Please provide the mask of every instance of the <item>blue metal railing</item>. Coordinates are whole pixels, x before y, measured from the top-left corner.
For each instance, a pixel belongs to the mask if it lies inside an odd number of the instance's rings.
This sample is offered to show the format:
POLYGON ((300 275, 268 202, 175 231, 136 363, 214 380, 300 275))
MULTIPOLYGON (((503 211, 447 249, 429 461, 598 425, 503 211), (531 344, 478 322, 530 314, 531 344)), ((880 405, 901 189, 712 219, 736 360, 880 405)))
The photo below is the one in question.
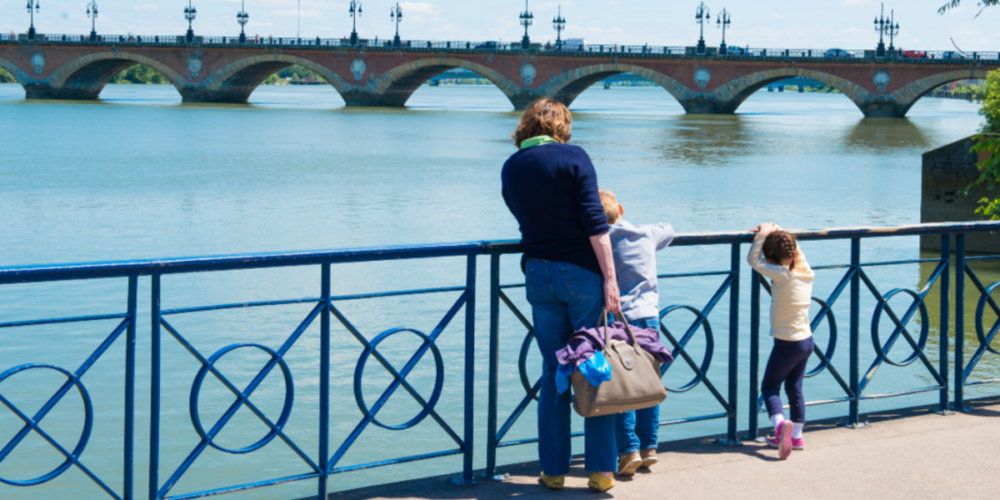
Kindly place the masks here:
MULTIPOLYGON (((507 293, 524 285, 501 283, 501 258, 519 253, 517 242, 475 242, 454 244, 360 249, 0 269, 0 285, 127 278, 126 312, 0 322, 0 329, 114 320, 117 324, 75 371, 46 363, 1 367, 0 383, 27 371, 56 371, 65 381, 40 409, 29 415, 0 391, 0 403, 24 424, 0 450, 0 464, 32 433, 46 441, 64 457, 58 467, 29 480, 0 479, 9 486, 39 487, 75 467, 112 498, 189 499, 304 480, 316 480, 319 496, 327 495, 329 476, 371 468, 455 455, 462 456, 462 484, 473 484, 475 384, 475 307, 477 258, 484 255, 490 259, 489 368, 485 462, 487 476, 495 476, 501 448, 534 442, 538 439, 505 440, 507 433, 530 406, 540 386, 528 376, 527 358, 533 348, 532 325, 507 293), (299 298, 166 309, 161 306, 164 278, 193 273, 274 268, 287 269, 318 266, 318 296, 299 298), (269 307, 295 304, 312 305, 297 327, 277 348, 249 342, 234 343, 210 353, 199 351, 172 318, 214 311, 269 307), (90 368, 112 348, 124 349, 123 471, 113 482, 87 467, 81 459, 91 438, 95 414, 84 378, 90 368), (332 266, 365 262, 446 258, 464 258, 465 282, 454 286, 334 296, 331 292, 332 266), (302 462, 303 473, 175 495, 170 492, 209 447, 227 454, 256 453, 276 439, 286 444, 302 462), (187 407, 196 443, 175 468, 166 470, 161 460, 163 348, 171 338, 197 361, 187 407), (393 328, 372 337, 364 336, 338 304, 347 301, 428 294, 457 296, 429 334, 406 328, 393 328), (295 386, 285 354, 300 342, 306 329, 319 322, 318 431, 312 452, 285 430, 295 403, 295 386), (363 347, 354 371, 353 390, 362 418, 340 443, 330 442, 331 325, 334 319, 363 347), (138 283, 149 276, 151 304, 149 382, 148 490, 144 496, 135 492, 136 396, 136 355, 138 283), (409 430, 430 417, 456 446, 444 451, 405 450, 396 458, 346 466, 342 460, 366 429, 373 426, 396 432, 409 430), (68 447, 44 430, 42 423, 50 411, 73 391, 83 400, 84 421, 80 438, 68 447), (443 391, 445 356, 462 357, 460 426, 446 420, 435 408, 443 391), (227 448, 216 439, 237 412, 244 408, 265 425, 263 436, 244 448, 227 448), (217 363, 235 351, 262 353, 267 359, 245 387, 238 387, 217 363), (501 302, 526 330, 515 368, 501 362, 501 302), (203 420, 198 403, 204 382, 211 377, 236 398, 215 421, 203 420), (251 401, 251 395, 272 372, 281 378, 285 393, 280 413, 268 416, 251 401), (401 425, 388 425, 378 415, 399 388, 410 394, 419 408, 417 415, 401 425), (371 407, 365 401, 361 380, 370 361, 376 361, 393 379, 371 407), (402 366, 394 365, 378 348, 397 335, 414 335, 421 344, 402 366), (515 370, 525 393, 512 410, 500 409, 499 374, 515 370), (429 353, 436 372, 432 393, 422 395, 406 378, 429 353), (447 326, 464 311, 465 324, 461 352, 443 353, 437 345, 447 326)), ((965 234, 1000 230, 1000 222, 943 224, 879 229, 843 229, 797 233, 801 241, 849 240, 850 262, 815 267, 818 273, 845 269, 828 299, 813 299, 820 307, 811 324, 815 331, 826 321, 830 340, 815 350, 819 363, 808 376, 829 372, 844 395, 809 405, 848 403, 847 425, 859 425, 861 401, 939 391, 941 411, 949 410, 950 272, 961 272, 956 282, 954 408, 963 408, 963 387, 1000 380, 969 380, 982 355, 998 352, 989 345, 1000 330, 1000 321, 985 325, 985 311, 1000 312, 992 294, 1000 284, 983 285, 968 262, 999 257, 965 255, 965 234), (885 262, 862 262, 862 241, 871 238, 939 234, 943 247, 939 258, 885 262), (920 361, 933 381, 932 385, 877 395, 864 394, 868 384, 884 365, 906 366, 920 361), (895 289, 882 294, 866 268, 927 263, 935 267, 919 290, 895 289), (980 346, 967 364, 964 355, 965 274, 981 293, 975 320, 980 346), (862 282, 875 300, 871 331, 876 356, 865 372, 860 360, 862 282), (834 307, 846 297, 849 307, 848 366, 835 366, 833 356, 839 340, 834 307), (925 353, 929 338, 928 292, 937 287, 941 319, 938 334, 940 357, 936 366, 925 353), (913 351, 901 362, 888 356, 899 341, 913 351), (896 296, 909 296, 911 302, 900 315, 888 304, 896 296), (919 314, 921 331, 917 335, 906 326, 919 314), (881 338, 880 326, 888 320, 893 332, 881 338), (956 265, 950 263, 952 240, 956 242, 956 265)), ((720 410, 660 422, 663 426, 725 419, 722 444, 739 446, 740 288, 744 245, 752 240, 748 233, 678 235, 675 246, 728 246, 727 267, 687 273, 661 275, 661 280, 720 279, 705 303, 672 304, 661 311, 661 331, 681 364, 691 368, 695 376, 681 387, 671 388, 673 407, 684 409, 684 393, 702 385, 711 395, 720 410), (708 375, 714 361, 715 339, 710 316, 729 296, 729 330, 723 387, 708 375), (671 331, 663 321, 674 314, 690 315, 692 322, 682 331, 671 331), (698 359, 689 352, 692 340, 704 338, 705 353, 698 359)), ((758 438, 761 290, 769 287, 754 272, 750 282, 748 439, 758 438)), ((663 366, 664 374, 673 368, 673 363, 663 366)))

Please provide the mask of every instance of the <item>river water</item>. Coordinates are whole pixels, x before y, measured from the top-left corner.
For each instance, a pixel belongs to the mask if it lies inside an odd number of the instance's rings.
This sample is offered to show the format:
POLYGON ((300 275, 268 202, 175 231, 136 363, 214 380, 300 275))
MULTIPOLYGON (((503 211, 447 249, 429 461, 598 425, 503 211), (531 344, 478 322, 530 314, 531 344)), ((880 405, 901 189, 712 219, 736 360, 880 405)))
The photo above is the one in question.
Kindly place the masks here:
MULTIPOLYGON (((509 137, 519 117, 497 89, 484 86, 423 87, 404 110, 348 109, 330 87, 260 87, 247 106, 183 105, 171 86, 108 86, 100 103, 27 102, 19 85, 0 85, 0 266, 517 238, 517 226, 501 201, 499 170, 514 149, 509 137)), ((792 229, 919 223, 921 153, 973 134, 980 122, 975 105, 959 100, 923 99, 904 120, 868 120, 841 94, 757 93, 733 116, 687 116, 666 92, 653 88, 592 89, 574 103, 574 142, 592 154, 603 187, 616 192, 632 223, 672 222, 680 232, 730 231, 772 220, 792 229)), ((319 270, 312 268, 164 277, 163 308, 318 296, 319 270)), ((310 310, 299 305, 174 316, 168 321, 205 356, 238 341, 279 347, 310 310)), ((81 461, 117 491, 121 487, 123 351, 119 340, 82 379, 93 401, 95 429, 81 461)), ((0 287, 0 322, 124 311, 126 292, 124 279, 95 282, 0 287)), ((0 330, 0 371, 25 363, 47 363, 75 370, 115 326, 114 321, 0 330)), ((311 469, 279 439, 253 454, 230 455, 209 448, 170 492, 177 494, 305 473, 311 469)), ((165 332, 160 481, 167 479, 199 441, 191 425, 189 398, 199 363, 165 332)), ((441 259, 432 261, 339 266, 333 270, 335 294, 463 285, 464 260, 441 259)), ((345 302, 342 311, 369 339, 394 326, 430 332, 456 298, 456 294, 345 302)), ((286 434, 316 461, 318 325, 313 325, 286 357, 295 383, 295 402, 286 434)), ((457 447, 429 418, 411 430, 399 432, 368 427, 338 467, 457 447)), ((362 418, 351 386, 362 345, 337 324, 334 329, 331 450, 340 445, 362 418)), ((136 477, 138 492, 146 492, 149 420, 149 280, 141 279, 138 340, 136 477)), ((457 320, 437 342, 446 360, 445 389, 436 409, 461 434, 462 328, 457 320)), ((483 466, 486 421, 487 259, 480 259, 477 310, 476 461, 483 466)), ((458 456, 333 476, 334 490, 461 470, 458 456)), ((22 480, 39 476, 61 463, 59 454, 33 433, 0 466, 0 478, 22 480)), ((502 318, 501 424, 523 395, 514 365, 525 332, 507 312, 502 318)), ((54 372, 23 372, 0 383, 0 394, 33 414, 63 381, 54 372)), ((23 499, 57 495, 99 499, 104 494, 75 467, 42 487, 15 488, 0 483, 0 498, 23 499)), ((728 247, 668 249, 658 257, 661 273, 728 269, 728 247)), ((84 408, 72 391, 42 423, 68 449, 78 441, 84 408)), ((716 277, 664 282, 661 303, 704 306, 722 281, 716 277)), ((882 367, 867 394, 931 386, 931 376, 917 363, 906 368, 882 367)), ((919 289, 933 269, 930 264, 873 268, 868 272, 883 293, 895 287, 919 289)), ((703 385, 685 394, 672 394, 663 408, 664 420, 722 411, 703 385)), ((710 378, 725 394, 728 310, 725 299, 711 316, 716 343, 710 378)), ((221 433, 219 445, 246 447, 267 433, 267 427, 243 409, 221 433)), ((915 237, 864 242, 864 261, 914 259, 921 255, 915 237)), ((247 384, 266 357, 242 351, 222 358, 217 365, 238 387, 247 384)), ((200 418, 210 426, 232 400, 221 385, 209 379, 199 398, 200 418)), ((285 393, 279 371, 274 372, 252 398, 271 419, 277 419, 285 393)), ((850 257, 846 242, 804 244, 813 265, 846 263, 850 257)), ((724 419, 663 428, 661 441, 724 432, 724 419)), ((407 421, 420 409, 400 390, 378 417, 393 426, 407 421)), ((746 422, 747 273, 742 284, 740 420, 746 422)), ((313 481, 237 494, 233 498, 297 497, 313 493, 313 481)), ((397 368, 402 366, 419 343, 400 335, 380 348, 397 368)), ((361 382, 369 406, 392 379, 370 363, 361 382)), ((844 395, 826 372, 806 382, 810 401, 844 395)), ((864 403, 863 411, 935 402, 936 392, 864 403)), ((847 297, 835 308, 841 339, 833 362, 846 375, 847 297)), ((869 333, 874 300, 864 295, 861 351, 865 366, 874 358, 869 333)), ((408 379, 429 398, 435 374, 428 356, 408 379)), ((511 430, 507 440, 534 436, 533 407, 511 430)), ((534 444, 501 450, 501 463, 533 459, 534 444)), ((843 271, 822 271, 815 294, 825 298, 843 275, 843 271)), ((21 428, 16 416, 0 410, 0 445, 21 428)), ((937 363, 937 300, 932 290, 929 358, 937 363)), ((844 415, 846 404, 810 407, 810 419, 844 415)), ((679 365, 664 378, 672 388, 684 384, 693 372, 679 365)), ((502 274, 510 284, 520 279, 515 258, 506 258, 502 274)), ((1000 280, 997 266, 977 262, 985 283, 1000 280)), ((701 333, 689 344, 693 357, 700 360, 706 344, 701 333)), ((971 320, 976 297, 970 297, 967 346, 977 346, 971 320)), ((977 374, 998 373, 1000 364, 985 357, 977 374)), ((681 332, 690 318, 668 318, 669 328, 681 332)), ((521 291, 512 290, 512 299, 527 313, 521 291)), ((537 377, 538 357, 531 355, 529 373, 537 377)), ((823 344, 830 334, 825 324, 817 334, 823 344)), ((988 385, 969 395, 990 394, 988 385)))

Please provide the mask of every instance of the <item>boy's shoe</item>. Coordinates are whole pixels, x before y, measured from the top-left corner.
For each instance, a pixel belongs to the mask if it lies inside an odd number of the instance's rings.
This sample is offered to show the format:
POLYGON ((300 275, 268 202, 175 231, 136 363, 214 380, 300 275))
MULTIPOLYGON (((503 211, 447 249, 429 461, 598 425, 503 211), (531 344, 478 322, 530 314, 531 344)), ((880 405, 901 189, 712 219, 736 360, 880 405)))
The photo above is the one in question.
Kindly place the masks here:
POLYGON ((605 492, 614 487, 616 483, 614 478, 608 478, 599 473, 591 473, 588 485, 590 488, 598 492, 605 492))
POLYGON ((564 488, 565 480, 565 475, 553 476, 548 476, 543 473, 541 475, 541 479, 544 485, 548 488, 554 490, 561 490, 564 488))
POLYGON ((805 448, 804 439, 802 438, 793 438, 792 441, 792 446, 793 450, 804 450, 805 448))
POLYGON ((655 448, 651 449, 643 450, 639 453, 642 459, 642 468, 649 468, 658 462, 657 453, 655 448))
POLYGON ((618 463, 618 475, 623 476, 630 476, 634 475, 637 469, 643 465, 644 461, 638 452, 631 452, 620 455, 618 463))
POLYGON ((791 436, 793 428, 793 423, 785 419, 776 431, 776 435, 773 437, 766 438, 766 442, 770 447, 779 449, 779 457, 783 460, 788 458, 793 448, 791 436))

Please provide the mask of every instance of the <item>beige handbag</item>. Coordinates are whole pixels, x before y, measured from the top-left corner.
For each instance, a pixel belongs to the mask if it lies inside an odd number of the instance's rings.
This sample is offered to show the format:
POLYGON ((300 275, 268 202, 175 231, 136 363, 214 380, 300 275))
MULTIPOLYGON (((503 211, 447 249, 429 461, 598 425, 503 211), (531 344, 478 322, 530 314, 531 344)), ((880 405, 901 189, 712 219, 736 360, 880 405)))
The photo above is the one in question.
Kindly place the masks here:
POLYGON ((651 354, 640 347, 630 327, 624 317, 620 317, 625 326, 632 343, 610 339, 607 326, 607 312, 602 313, 605 341, 604 355, 612 371, 611 380, 603 383, 598 387, 592 386, 579 371, 572 372, 571 378, 574 394, 574 410, 584 418, 609 415, 648 408, 659 405, 667 398, 667 392, 661 380, 660 364, 651 354))

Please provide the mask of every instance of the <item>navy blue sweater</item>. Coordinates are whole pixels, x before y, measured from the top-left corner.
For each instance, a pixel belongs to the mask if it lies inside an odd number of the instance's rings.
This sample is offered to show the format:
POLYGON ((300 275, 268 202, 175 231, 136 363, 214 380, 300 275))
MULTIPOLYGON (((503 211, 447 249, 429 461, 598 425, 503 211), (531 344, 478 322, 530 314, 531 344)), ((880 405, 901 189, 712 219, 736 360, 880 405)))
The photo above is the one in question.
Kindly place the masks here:
POLYGON ((522 264, 528 260, 536 259, 567 263, 601 274, 601 269, 588 237, 607 233, 610 228, 600 199, 596 172, 590 158, 581 147, 552 143, 518 151, 507 160, 502 171, 503 196, 508 207, 519 223, 523 253, 522 264))

